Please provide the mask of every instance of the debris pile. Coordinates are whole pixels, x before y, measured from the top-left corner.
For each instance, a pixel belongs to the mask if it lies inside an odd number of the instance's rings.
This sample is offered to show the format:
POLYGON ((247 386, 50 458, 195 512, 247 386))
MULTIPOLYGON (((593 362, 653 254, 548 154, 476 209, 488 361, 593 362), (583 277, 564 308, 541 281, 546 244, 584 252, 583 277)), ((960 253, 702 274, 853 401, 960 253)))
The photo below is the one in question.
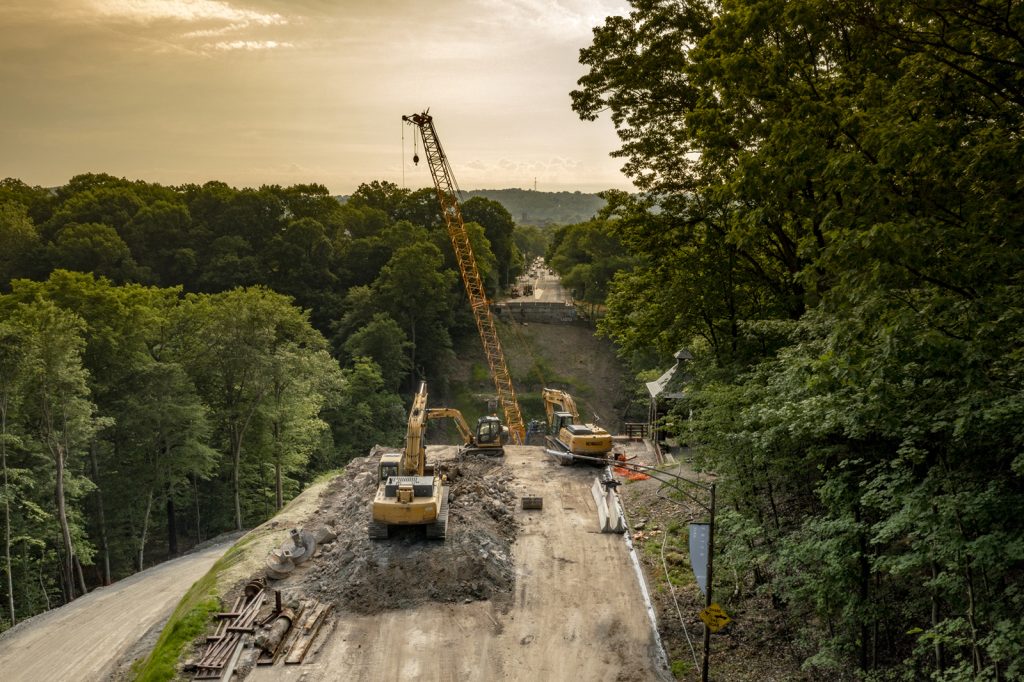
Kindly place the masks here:
POLYGON ((339 610, 366 613, 405 608, 428 601, 455 602, 510 598, 514 590, 515 572, 511 548, 518 528, 513 515, 517 499, 511 488, 512 475, 500 459, 480 454, 440 464, 440 471, 448 477, 451 523, 446 541, 426 540, 422 527, 395 528, 387 540, 369 540, 367 533, 371 502, 376 489, 376 464, 379 456, 376 451, 349 464, 344 475, 333 481, 323 494, 315 521, 305 529, 320 544, 313 558, 273 583, 276 588, 335 605, 339 610))

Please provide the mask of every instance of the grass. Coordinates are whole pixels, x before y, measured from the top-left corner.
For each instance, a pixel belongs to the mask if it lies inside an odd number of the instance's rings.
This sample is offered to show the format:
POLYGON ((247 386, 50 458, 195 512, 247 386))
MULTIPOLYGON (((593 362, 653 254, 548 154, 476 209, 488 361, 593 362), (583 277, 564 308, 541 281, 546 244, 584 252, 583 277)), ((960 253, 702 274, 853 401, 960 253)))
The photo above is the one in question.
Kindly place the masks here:
MULTIPOLYGON (((154 649, 147 658, 132 666, 136 682, 155 682, 175 679, 177 673, 177 663, 186 649, 208 626, 214 614, 223 608, 219 595, 222 588, 219 583, 222 575, 241 560, 253 543, 276 531, 266 528, 248 533, 231 547, 200 579, 195 582, 182 599, 164 627, 154 649)), ((343 472, 343 468, 319 475, 310 486, 326 481, 343 472)), ((285 507, 285 511, 292 504, 293 500, 285 507)))
POLYGON ((177 673, 176 665, 186 647, 204 631, 214 614, 222 608, 218 592, 217 580, 219 575, 240 559, 245 549, 256 537, 246 536, 226 552, 205 575, 195 582, 183 598, 165 626, 152 652, 134 669, 136 682, 154 682, 174 679, 177 673))
POLYGON ((689 676, 693 669, 693 664, 687 660, 679 659, 673 659, 670 664, 670 669, 673 676, 677 679, 683 679, 689 676))

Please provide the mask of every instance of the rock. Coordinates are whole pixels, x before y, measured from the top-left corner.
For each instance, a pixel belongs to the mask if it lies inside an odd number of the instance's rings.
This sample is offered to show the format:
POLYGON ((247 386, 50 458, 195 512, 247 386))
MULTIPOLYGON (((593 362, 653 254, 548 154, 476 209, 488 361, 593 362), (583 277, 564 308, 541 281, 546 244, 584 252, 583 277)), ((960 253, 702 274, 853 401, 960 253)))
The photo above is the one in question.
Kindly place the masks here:
POLYGON ((334 541, 338 535, 331 527, 324 525, 320 525, 315 527, 314 527, 311 533, 316 542, 321 544, 334 541))

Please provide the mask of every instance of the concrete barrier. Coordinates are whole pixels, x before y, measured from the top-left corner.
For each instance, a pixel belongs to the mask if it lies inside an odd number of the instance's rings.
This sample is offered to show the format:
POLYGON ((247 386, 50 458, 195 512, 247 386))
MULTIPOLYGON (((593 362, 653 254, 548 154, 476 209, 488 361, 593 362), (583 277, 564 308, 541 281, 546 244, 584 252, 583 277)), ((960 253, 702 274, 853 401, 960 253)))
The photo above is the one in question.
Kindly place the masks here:
POLYGON ((570 304, 559 302, 521 301, 512 300, 493 305, 493 312, 501 318, 522 322, 533 322, 555 324, 566 324, 574 322, 577 318, 576 308, 570 304))
POLYGON ((597 508, 600 532, 609 532, 609 519, 607 502, 603 486, 601 484, 599 479, 595 478, 592 488, 592 494, 597 508))

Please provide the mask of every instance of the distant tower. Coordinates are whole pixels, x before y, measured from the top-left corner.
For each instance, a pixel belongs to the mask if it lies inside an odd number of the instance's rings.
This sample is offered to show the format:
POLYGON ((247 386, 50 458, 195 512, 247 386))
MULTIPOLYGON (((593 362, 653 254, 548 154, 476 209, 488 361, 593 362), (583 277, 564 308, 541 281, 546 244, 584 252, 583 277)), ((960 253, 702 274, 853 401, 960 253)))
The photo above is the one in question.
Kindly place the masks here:
POLYGON ((535 176, 534 181, 534 191, 537 191, 537 180, 535 176))

